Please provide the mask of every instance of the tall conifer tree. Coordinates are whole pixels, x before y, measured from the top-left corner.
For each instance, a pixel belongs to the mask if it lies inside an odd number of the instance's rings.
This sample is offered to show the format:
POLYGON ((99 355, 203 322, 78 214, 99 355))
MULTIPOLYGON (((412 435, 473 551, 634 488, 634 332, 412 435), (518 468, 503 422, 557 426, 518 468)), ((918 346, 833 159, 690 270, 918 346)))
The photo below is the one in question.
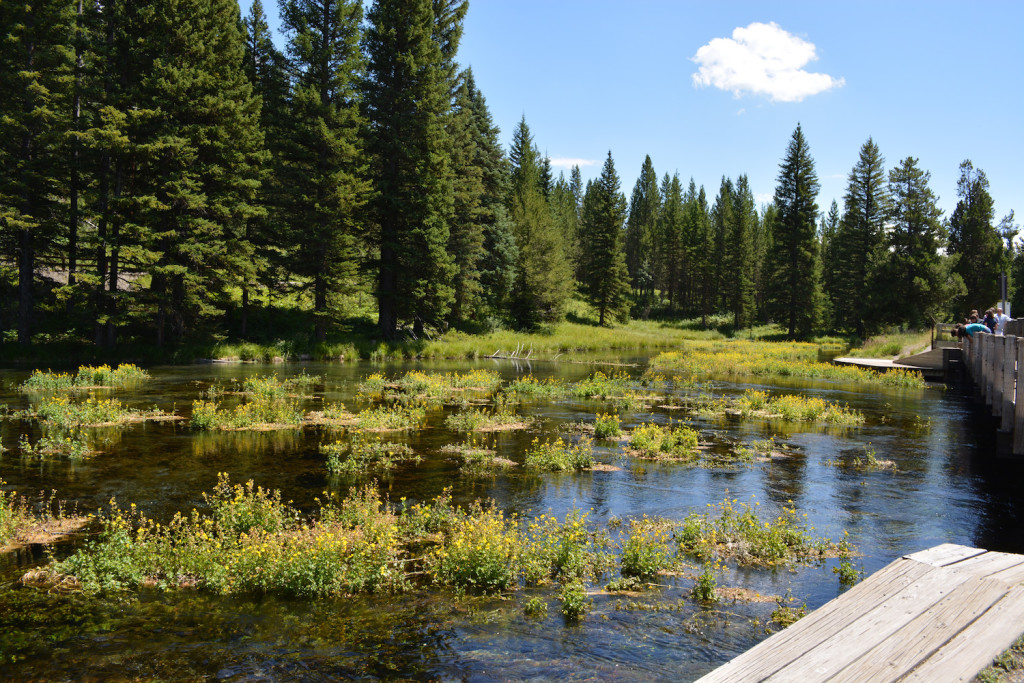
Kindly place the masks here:
POLYGON ((728 248, 729 271, 724 283, 728 293, 730 307, 734 315, 734 325, 736 329, 752 324, 755 314, 755 281, 757 256, 754 243, 758 218, 747 175, 739 175, 732 194, 732 225, 729 233, 728 248))
POLYGON ((660 210, 660 198, 657 177, 650 156, 646 155, 640 174, 634 186, 629 205, 629 211, 626 227, 625 246, 627 266, 633 287, 641 297, 646 297, 648 306, 652 304, 655 283, 658 279, 658 261, 655 247, 657 243, 657 223, 660 210))
POLYGON ((589 302, 598 311, 599 324, 627 318, 629 310, 628 299, 630 285, 623 247, 623 226, 626 216, 626 201, 620 190, 620 182, 614 167, 612 156, 610 151, 597 181, 589 186, 584 198, 581 225, 581 243, 583 270, 583 290, 589 302))
POLYGON ((356 239, 362 224, 362 210, 368 194, 365 159, 361 144, 358 82, 364 66, 359 48, 362 5, 358 0, 288 0, 282 4, 282 21, 288 40, 289 73, 292 85, 291 104, 282 155, 282 184, 287 192, 281 194, 281 215, 288 220, 289 269, 300 277, 312 291, 316 338, 324 340, 332 314, 331 296, 345 285, 351 285, 360 256, 356 239))
POLYGON ((809 334, 817 321, 820 293, 817 229, 818 210, 816 199, 820 187, 809 148, 799 124, 791 136, 786 155, 781 164, 775 195, 775 204, 778 212, 769 264, 772 269, 770 279, 771 294, 769 301, 772 313, 786 327, 789 338, 809 334))
POLYGON ((966 298, 955 302, 962 308, 985 308, 995 303, 1000 295, 1000 274, 1007 269, 1006 251, 998 232, 993 223, 995 215, 994 202, 989 192, 989 183, 985 174, 981 169, 975 169, 970 159, 960 164, 960 176, 957 186, 958 201, 949 220, 949 253, 961 255, 955 268, 966 286, 966 298))
POLYGON ((372 215, 379 231, 378 308, 378 324, 385 339, 396 339, 399 319, 414 320, 414 333, 421 332, 425 323, 440 324, 449 312, 455 294, 451 283, 457 267, 447 250, 454 204, 448 123, 452 106, 454 55, 457 49, 466 4, 426 0, 377 0, 372 6, 364 45, 369 61, 365 92, 373 176, 377 190, 372 203, 372 215))
POLYGON ((879 252, 884 236, 884 222, 888 206, 888 196, 885 184, 885 162, 876 143, 870 137, 861 148, 857 163, 849 174, 847 188, 844 198, 844 211, 831 248, 835 271, 831 276, 833 309, 837 325, 862 337, 874 326, 870 322, 880 317, 874 303, 877 298, 873 282, 877 263, 882 256, 879 252))
POLYGON ((561 234, 554 222, 551 210, 541 190, 541 158, 524 117, 515 130, 509 156, 511 163, 511 181, 509 203, 509 212, 514 225, 519 258, 511 302, 512 317, 519 327, 526 328, 561 319, 573 286, 570 265, 566 257, 561 234))
POLYGON ((941 221, 942 210, 937 207, 937 198, 929 187, 930 173, 920 170, 914 157, 908 157, 889 172, 888 190, 891 201, 886 217, 890 228, 887 234, 886 255, 879 272, 879 290, 890 294, 884 302, 886 314, 893 320, 906 321, 912 329, 938 321, 952 299, 965 291, 962 279, 952 269, 957 257, 942 254, 947 245, 946 231, 941 221))
POLYGON ((37 252, 46 250, 57 239, 60 229, 58 197, 63 196, 67 187, 67 165, 63 156, 65 134, 69 132, 74 68, 73 34, 75 23, 74 5, 56 0, 12 0, 0 4, 0 24, 6 33, 0 45, 0 99, 3 103, 3 114, 0 118, 0 236, 5 252, 18 263, 18 340, 22 345, 30 342, 35 312, 34 294, 37 252))

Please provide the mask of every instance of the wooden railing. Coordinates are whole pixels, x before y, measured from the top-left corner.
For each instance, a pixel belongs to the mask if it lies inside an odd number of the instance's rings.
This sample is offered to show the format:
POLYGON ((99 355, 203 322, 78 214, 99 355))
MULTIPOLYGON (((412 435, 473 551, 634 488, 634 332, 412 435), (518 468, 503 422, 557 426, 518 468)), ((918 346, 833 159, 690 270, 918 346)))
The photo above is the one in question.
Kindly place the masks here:
POLYGON ((1024 369, 1024 339, 1012 333, 1009 325, 1023 321, 1010 321, 1005 336, 982 333, 977 333, 962 343, 964 368, 974 384, 976 397, 979 403, 983 402, 995 418, 999 418, 999 431, 1012 435, 1012 451, 1014 455, 1024 455, 1024 376, 1018 377, 1018 369, 1024 369))

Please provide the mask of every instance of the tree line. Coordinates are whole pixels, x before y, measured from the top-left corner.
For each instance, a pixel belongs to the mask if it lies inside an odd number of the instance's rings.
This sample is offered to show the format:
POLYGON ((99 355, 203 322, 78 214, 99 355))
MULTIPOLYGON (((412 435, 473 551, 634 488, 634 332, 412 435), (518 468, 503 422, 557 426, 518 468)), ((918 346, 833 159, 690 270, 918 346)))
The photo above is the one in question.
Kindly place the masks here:
POLYGON ((1024 276, 1024 256, 1014 243, 1013 213, 996 225, 984 172, 963 162, 956 210, 944 221, 925 173, 911 156, 886 173, 880 150, 869 138, 851 172, 841 212, 836 202, 822 215, 817 204, 819 186, 810 149, 799 124, 784 153, 773 201, 758 208, 746 177, 722 178, 716 197, 676 174, 658 177, 649 156, 627 201, 610 151, 598 178, 583 184, 579 167, 555 177, 523 117, 506 152, 472 71, 456 62, 466 0, 376 0, 365 13, 360 0, 280 0, 285 51, 277 50, 260 0, 241 18, 237 0, 35 0, 0 4, 0 24, 7 30, 0 51, 0 331, 26 344, 40 328, 64 330, 108 347, 127 337, 161 345, 223 333, 247 338, 251 312, 300 297, 312 308, 311 334, 322 341, 363 295, 374 298, 381 338, 394 340, 452 326, 479 329, 505 324, 526 329, 561 319, 576 293, 591 303, 602 325, 634 316, 709 317, 726 313, 736 328, 775 320, 793 337, 827 329, 864 335, 893 324, 923 325, 962 309, 994 303, 999 272, 1024 276))

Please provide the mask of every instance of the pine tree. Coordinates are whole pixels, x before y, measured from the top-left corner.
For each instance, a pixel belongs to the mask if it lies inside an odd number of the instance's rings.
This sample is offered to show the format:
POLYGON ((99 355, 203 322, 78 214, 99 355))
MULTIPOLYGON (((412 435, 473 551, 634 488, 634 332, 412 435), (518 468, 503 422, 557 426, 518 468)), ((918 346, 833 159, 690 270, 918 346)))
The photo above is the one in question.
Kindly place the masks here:
POLYGON ((682 279, 686 268, 685 213, 683 194, 679 174, 675 174, 671 177, 666 173, 662 180, 660 191, 661 197, 661 208, 658 231, 661 241, 659 248, 663 263, 663 286, 668 299, 669 308, 673 309, 678 305, 682 287, 682 279))
POLYGON ((610 151, 600 177, 589 186, 583 202, 581 226, 581 244, 583 268, 583 290, 588 300, 598 312, 600 326, 611 320, 623 320, 627 318, 629 310, 628 298, 630 286, 622 240, 622 229, 626 214, 626 201, 620 190, 620 182, 614 167, 612 156, 610 151))
POLYGON ((844 212, 832 246, 835 271, 830 277, 832 281, 831 297, 837 326, 863 337, 876 327, 872 322, 878 320, 878 312, 874 303, 877 298, 874 283, 874 270, 878 261, 882 256, 879 252, 884 236, 884 222, 889 202, 885 184, 884 158, 870 137, 861 148, 858 161, 848 176, 848 184, 844 199, 844 212))
POLYGON ((0 242, 7 257, 18 262, 18 340, 22 345, 30 343, 35 315, 35 277, 37 269, 36 253, 47 250, 58 237, 61 227, 58 197, 64 196, 68 181, 64 142, 70 127, 74 81, 74 47, 75 8, 71 3, 54 0, 26 1, 14 0, 0 4, 0 24, 7 33, 0 45, 0 98, 4 107, 0 122, 0 242))
POLYGON ((520 328, 530 328, 542 323, 561 319, 572 288, 572 278, 561 235, 553 220, 552 213, 540 189, 541 159, 524 117, 515 130, 509 156, 512 165, 509 204, 509 214, 514 224, 519 258, 515 283, 510 301, 513 320, 520 328))
POLYGON ((451 140, 451 157, 454 180, 454 209, 450 227, 448 250, 454 257, 456 271, 453 281, 453 300, 449 318, 452 323, 464 322, 478 306, 482 292, 480 281, 480 263, 484 256, 485 208, 483 204, 485 195, 483 168, 479 163, 477 125, 474 119, 476 113, 472 105, 469 81, 464 81, 457 94, 450 128, 451 140))
POLYGON ((838 232, 841 218, 837 202, 833 199, 828 214, 821 217, 820 232, 822 273, 822 288, 828 308, 825 318, 831 322, 831 328, 835 329, 839 326, 838 319, 844 312, 843 306, 845 299, 838 295, 840 286, 838 279, 841 275, 842 262, 837 259, 836 248, 836 236, 838 232))
POLYGON ((359 47, 362 4, 355 0, 289 0, 281 4, 281 18, 288 40, 288 69, 292 85, 291 104, 281 150, 281 173, 280 216, 287 219, 290 230, 286 238, 288 268, 312 291, 316 339, 325 340, 328 326, 336 314, 331 300, 332 294, 352 285, 360 257, 356 240, 362 225, 362 212, 369 191, 360 133, 363 122, 360 115, 358 86, 363 64, 359 47))
POLYGON ((281 231, 278 226, 288 224, 288 215, 278 210, 282 194, 281 176, 282 143, 288 134, 288 85, 285 56, 275 47, 261 0, 253 0, 248 17, 243 21, 245 41, 244 70, 256 96, 261 100, 260 125, 270 159, 260 169, 261 188, 256 199, 259 209, 247 222, 243 241, 250 246, 249 258, 239 261, 239 268, 234 274, 241 290, 241 310, 240 333, 243 338, 247 337, 251 293, 261 278, 278 279, 284 262, 280 255, 288 244, 280 235, 287 235, 287 230, 281 231))
POLYGON ((775 195, 775 203, 778 214, 769 261, 771 272, 769 282, 771 290, 769 301, 771 313, 786 326, 789 338, 809 334, 817 321, 821 299, 819 276, 818 246, 816 235, 818 209, 816 201, 819 185, 812 158, 800 124, 791 137, 785 158, 781 164, 775 195))
POLYGON ((730 306, 734 316, 734 325, 736 329, 752 324, 755 316, 755 290, 756 258, 754 241, 758 219, 753 196, 746 174, 739 176, 732 195, 732 222, 728 243, 728 275, 725 280, 730 306))
POLYGON ((431 2, 427 0, 376 0, 368 15, 369 23, 364 43, 369 62, 365 93, 373 177, 378 190, 372 203, 372 216, 379 230, 378 324, 385 339, 396 339, 399 319, 413 319, 415 335, 421 333, 424 325, 442 323, 455 297, 451 282, 457 268, 447 250, 454 204, 448 123, 452 107, 452 68, 466 3, 431 2))
POLYGON ((633 190, 629 205, 629 212, 626 226, 625 247, 627 264, 632 285, 641 298, 646 298, 646 307, 650 307, 653 301, 655 283, 658 279, 658 263, 655 252, 657 224, 660 207, 660 198, 657 177, 650 156, 647 155, 633 190))
POLYGON ((499 139, 500 131, 494 124, 483 95, 476 85, 470 68, 464 74, 472 116, 475 158, 472 167, 480 172, 481 190, 479 219, 483 228, 483 251, 479 265, 481 296, 473 316, 481 320, 488 317, 496 321, 507 317, 510 294, 515 278, 518 255, 512 223, 505 208, 509 179, 508 163, 499 139))
POLYGON ((141 90, 148 104, 156 113, 148 129, 152 155, 148 203, 140 207, 137 236, 150 261, 147 268, 152 280, 148 299, 154 307, 157 345, 172 337, 180 339, 209 319, 223 313, 224 288, 249 249, 244 239, 244 225, 257 210, 253 202, 259 183, 259 167, 266 161, 259 121, 259 103, 243 70, 244 43, 237 3, 230 0, 165 0, 151 17, 150 35, 156 49, 151 71, 144 76, 141 90))
MULTIPOLYGON (((713 277, 715 253, 714 249, 715 233, 705 190, 702 185, 696 194, 688 193, 690 198, 687 202, 687 222, 691 236, 690 262, 693 275, 695 302, 697 311, 701 317, 703 327, 708 327, 708 318, 713 312, 718 298, 717 285, 713 277)), ((691 180, 691 192, 694 185, 691 180)))
POLYGON ((961 173, 957 187, 958 202, 949 219, 949 252, 960 256, 955 268, 966 286, 966 298, 955 302, 961 308, 985 308, 995 303, 1000 296, 1000 274, 1006 270, 1006 252, 994 224, 994 201, 988 191, 989 183, 985 174, 981 169, 975 169, 969 159, 960 164, 961 173))
POLYGON ((957 258, 942 255, 947 243, 946 232, 941 222, 941 211, 936 204, 937 198, 929 187, 930 173, 922 171, 913 157, 908 157, 889 172, 888 190, 891 201, 886 216, 889 227, 884 259, 879 269, 877 289, 890 295, 882 302, 888 319, 906 321, 911 328, 919 328, 940 318, 952 299, 965 291, 962 279, 952 270, 957 258))

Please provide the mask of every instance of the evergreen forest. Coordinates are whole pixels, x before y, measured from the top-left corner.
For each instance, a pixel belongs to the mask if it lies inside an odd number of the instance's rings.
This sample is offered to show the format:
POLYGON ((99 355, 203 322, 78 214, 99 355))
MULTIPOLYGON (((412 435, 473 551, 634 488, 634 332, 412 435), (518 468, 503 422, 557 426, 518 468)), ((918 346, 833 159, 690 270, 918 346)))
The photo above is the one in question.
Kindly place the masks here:
POLYGON ((236 0, 13 0, 0 3, 0 338, 7 348, 57 341, 107 350, 130 344, 167 348, 209 338, 264 341, 287 334, 324 342, 343 330, 390 342, 440 335, 449 330, 538 329, 564 319, 573 301, 584 300, 605 327, 633 318, 724 320, 735 330, 774 321, 790 339, 827 331, 862 338, 895 325, 920 328, 998 301, 1000 273, 1008 273, 1015 310, 1024 311, 1024 261, 1012 212, 997 222, 985 172, 966 160, 961 164, 955 211, 944 217, 928 173, 913 156, 889 164, 871 137, 856 151, 842 201, 821 206, 812 146, 799 125, 779 146, 780 160, 774 199, 759 206, 743 173, 708 188, 677 173, 657 173, 648 155, 628 196, 610 151, 597 178, 584 184, 579 166, 557 176, 523 117, 506 150, 472 72, 457 61, 466 0, 376 0, 365 9, 361 0, 280 0, 284 51, 277 49, 260 0, 242 17, 236 0))

